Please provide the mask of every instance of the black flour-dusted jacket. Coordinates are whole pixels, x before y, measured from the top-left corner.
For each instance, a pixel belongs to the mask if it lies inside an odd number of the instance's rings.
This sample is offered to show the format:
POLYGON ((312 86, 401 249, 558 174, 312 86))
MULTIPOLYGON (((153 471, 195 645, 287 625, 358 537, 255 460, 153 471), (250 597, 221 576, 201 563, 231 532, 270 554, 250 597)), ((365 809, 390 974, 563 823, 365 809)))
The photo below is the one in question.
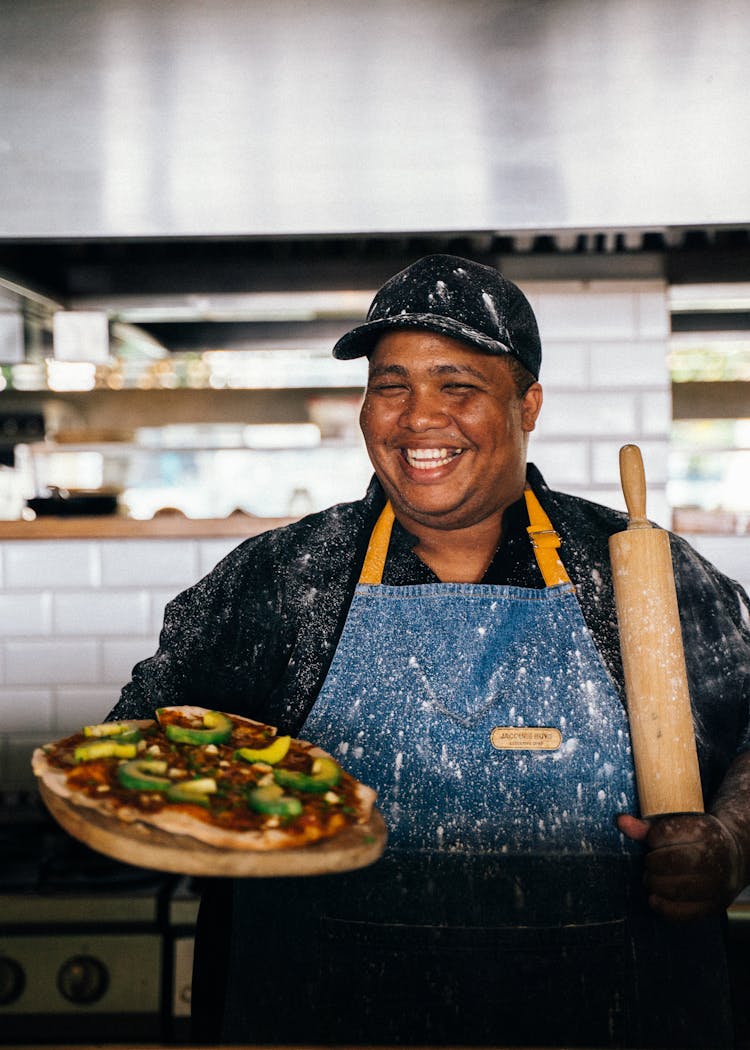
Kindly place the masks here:
MULTIPOLYGON (((167 604, 158 653, 138 664, 109 718, 151 718, 155 707, 188 703, 239 713, 277 726, 296 736, 322 685, 341 634, 371 532, 386 497, 374 478, 363 500, 337 505, 286 527, 261 534, 240 544, 203 579, 167 604)), ((704 790, 708 802, 737 752, 750 749, 750 605, 742 589, 711 566, 680 537, 670 537, 704 790)), ((528 480, 563 541, 559 554, 576 589, 586 624, 625 702, 608 546, 608 536, 627 527, 624 514, 575 497, 550 490, 535 467, 529 464, 528 480)), ((483 582, 538 588, 543 585, 525 529, 528 522, 523 499, 505 513, 502 544, 483 582)), ((412 551, 413 539, 396 524, 382 582, 395 585, 437 582, 435 576, 412 551)))

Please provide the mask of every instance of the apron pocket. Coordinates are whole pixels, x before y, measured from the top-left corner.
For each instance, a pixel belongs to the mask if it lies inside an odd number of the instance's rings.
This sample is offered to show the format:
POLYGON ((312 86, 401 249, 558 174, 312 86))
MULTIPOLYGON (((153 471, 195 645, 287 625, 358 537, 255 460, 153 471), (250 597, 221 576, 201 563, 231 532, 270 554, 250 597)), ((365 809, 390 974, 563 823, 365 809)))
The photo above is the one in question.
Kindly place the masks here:
POLYGON ((504 1045, 525 1043, 611 1047, 622 1045, 625 966, 625 923, 620 921, 573 927, 445 927, 351 922, 323 917, 320 923, 320 1000, 325 1041, 335 1043, 446 1044, 504 1045))

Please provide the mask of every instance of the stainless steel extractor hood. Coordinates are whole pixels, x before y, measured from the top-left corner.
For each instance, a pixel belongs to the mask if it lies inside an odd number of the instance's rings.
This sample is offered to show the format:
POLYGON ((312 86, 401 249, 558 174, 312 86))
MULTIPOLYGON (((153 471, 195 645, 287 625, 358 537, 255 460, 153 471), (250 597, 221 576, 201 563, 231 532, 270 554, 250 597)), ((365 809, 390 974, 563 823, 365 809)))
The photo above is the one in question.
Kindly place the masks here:
POLYGON ((747 118, 747 55, 750 51, 750 22, 746 0, 411 0, 318 0, 312 5, 290 0, 166 0, 35 0, 34 4, 2 0, 0 55, 0 238, 275 236, 432 231, 523 231, 745 223, 749 218, 750 122, 747 118))

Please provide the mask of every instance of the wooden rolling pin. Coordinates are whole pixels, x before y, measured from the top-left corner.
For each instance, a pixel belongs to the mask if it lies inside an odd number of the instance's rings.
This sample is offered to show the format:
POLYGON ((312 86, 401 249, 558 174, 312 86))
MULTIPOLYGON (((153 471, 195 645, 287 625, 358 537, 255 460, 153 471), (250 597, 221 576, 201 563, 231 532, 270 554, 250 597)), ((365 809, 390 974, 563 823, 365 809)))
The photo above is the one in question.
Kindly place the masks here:
POLYGON ((640 448, 629 443, 620 449, 620 470, 623 491, 630 518, 627 530, 610 536, 609 544, 635 770, 642 817, 679 812, 703 812, 703 801, 668 532, 652 527, 646 516, 646 482, 640 448))

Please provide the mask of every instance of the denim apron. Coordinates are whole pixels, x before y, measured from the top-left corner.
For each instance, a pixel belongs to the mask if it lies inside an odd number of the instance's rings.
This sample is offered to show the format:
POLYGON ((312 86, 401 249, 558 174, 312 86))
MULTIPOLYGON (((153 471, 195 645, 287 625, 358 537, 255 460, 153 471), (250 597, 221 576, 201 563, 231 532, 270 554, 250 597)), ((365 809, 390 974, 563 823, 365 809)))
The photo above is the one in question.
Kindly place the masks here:
MULTIPOLYGON (((631 898, 637 879, 636 846, 616 831, 615 814, 638 811, 626 713, 587 627, 557 551, 560 541, 532 492, 526 491, 530 538, 547 587, 539 589, 454 583, 386 587, 380 583, 393 517, 388 505, 376 526, 340 640, 322 690, 300 733, 332 753, 351 774, 376 789, 390 837, 384 858, 367 870, 310 879, 257 880, 236 892, 233 945, 225 1038, 256 1041, 340 1043, 429 1043, 636 1046, 637 1015, 647 1008, 635 981, 631 898)), ((644 938, 655 951, 649 917, 644 938)))

